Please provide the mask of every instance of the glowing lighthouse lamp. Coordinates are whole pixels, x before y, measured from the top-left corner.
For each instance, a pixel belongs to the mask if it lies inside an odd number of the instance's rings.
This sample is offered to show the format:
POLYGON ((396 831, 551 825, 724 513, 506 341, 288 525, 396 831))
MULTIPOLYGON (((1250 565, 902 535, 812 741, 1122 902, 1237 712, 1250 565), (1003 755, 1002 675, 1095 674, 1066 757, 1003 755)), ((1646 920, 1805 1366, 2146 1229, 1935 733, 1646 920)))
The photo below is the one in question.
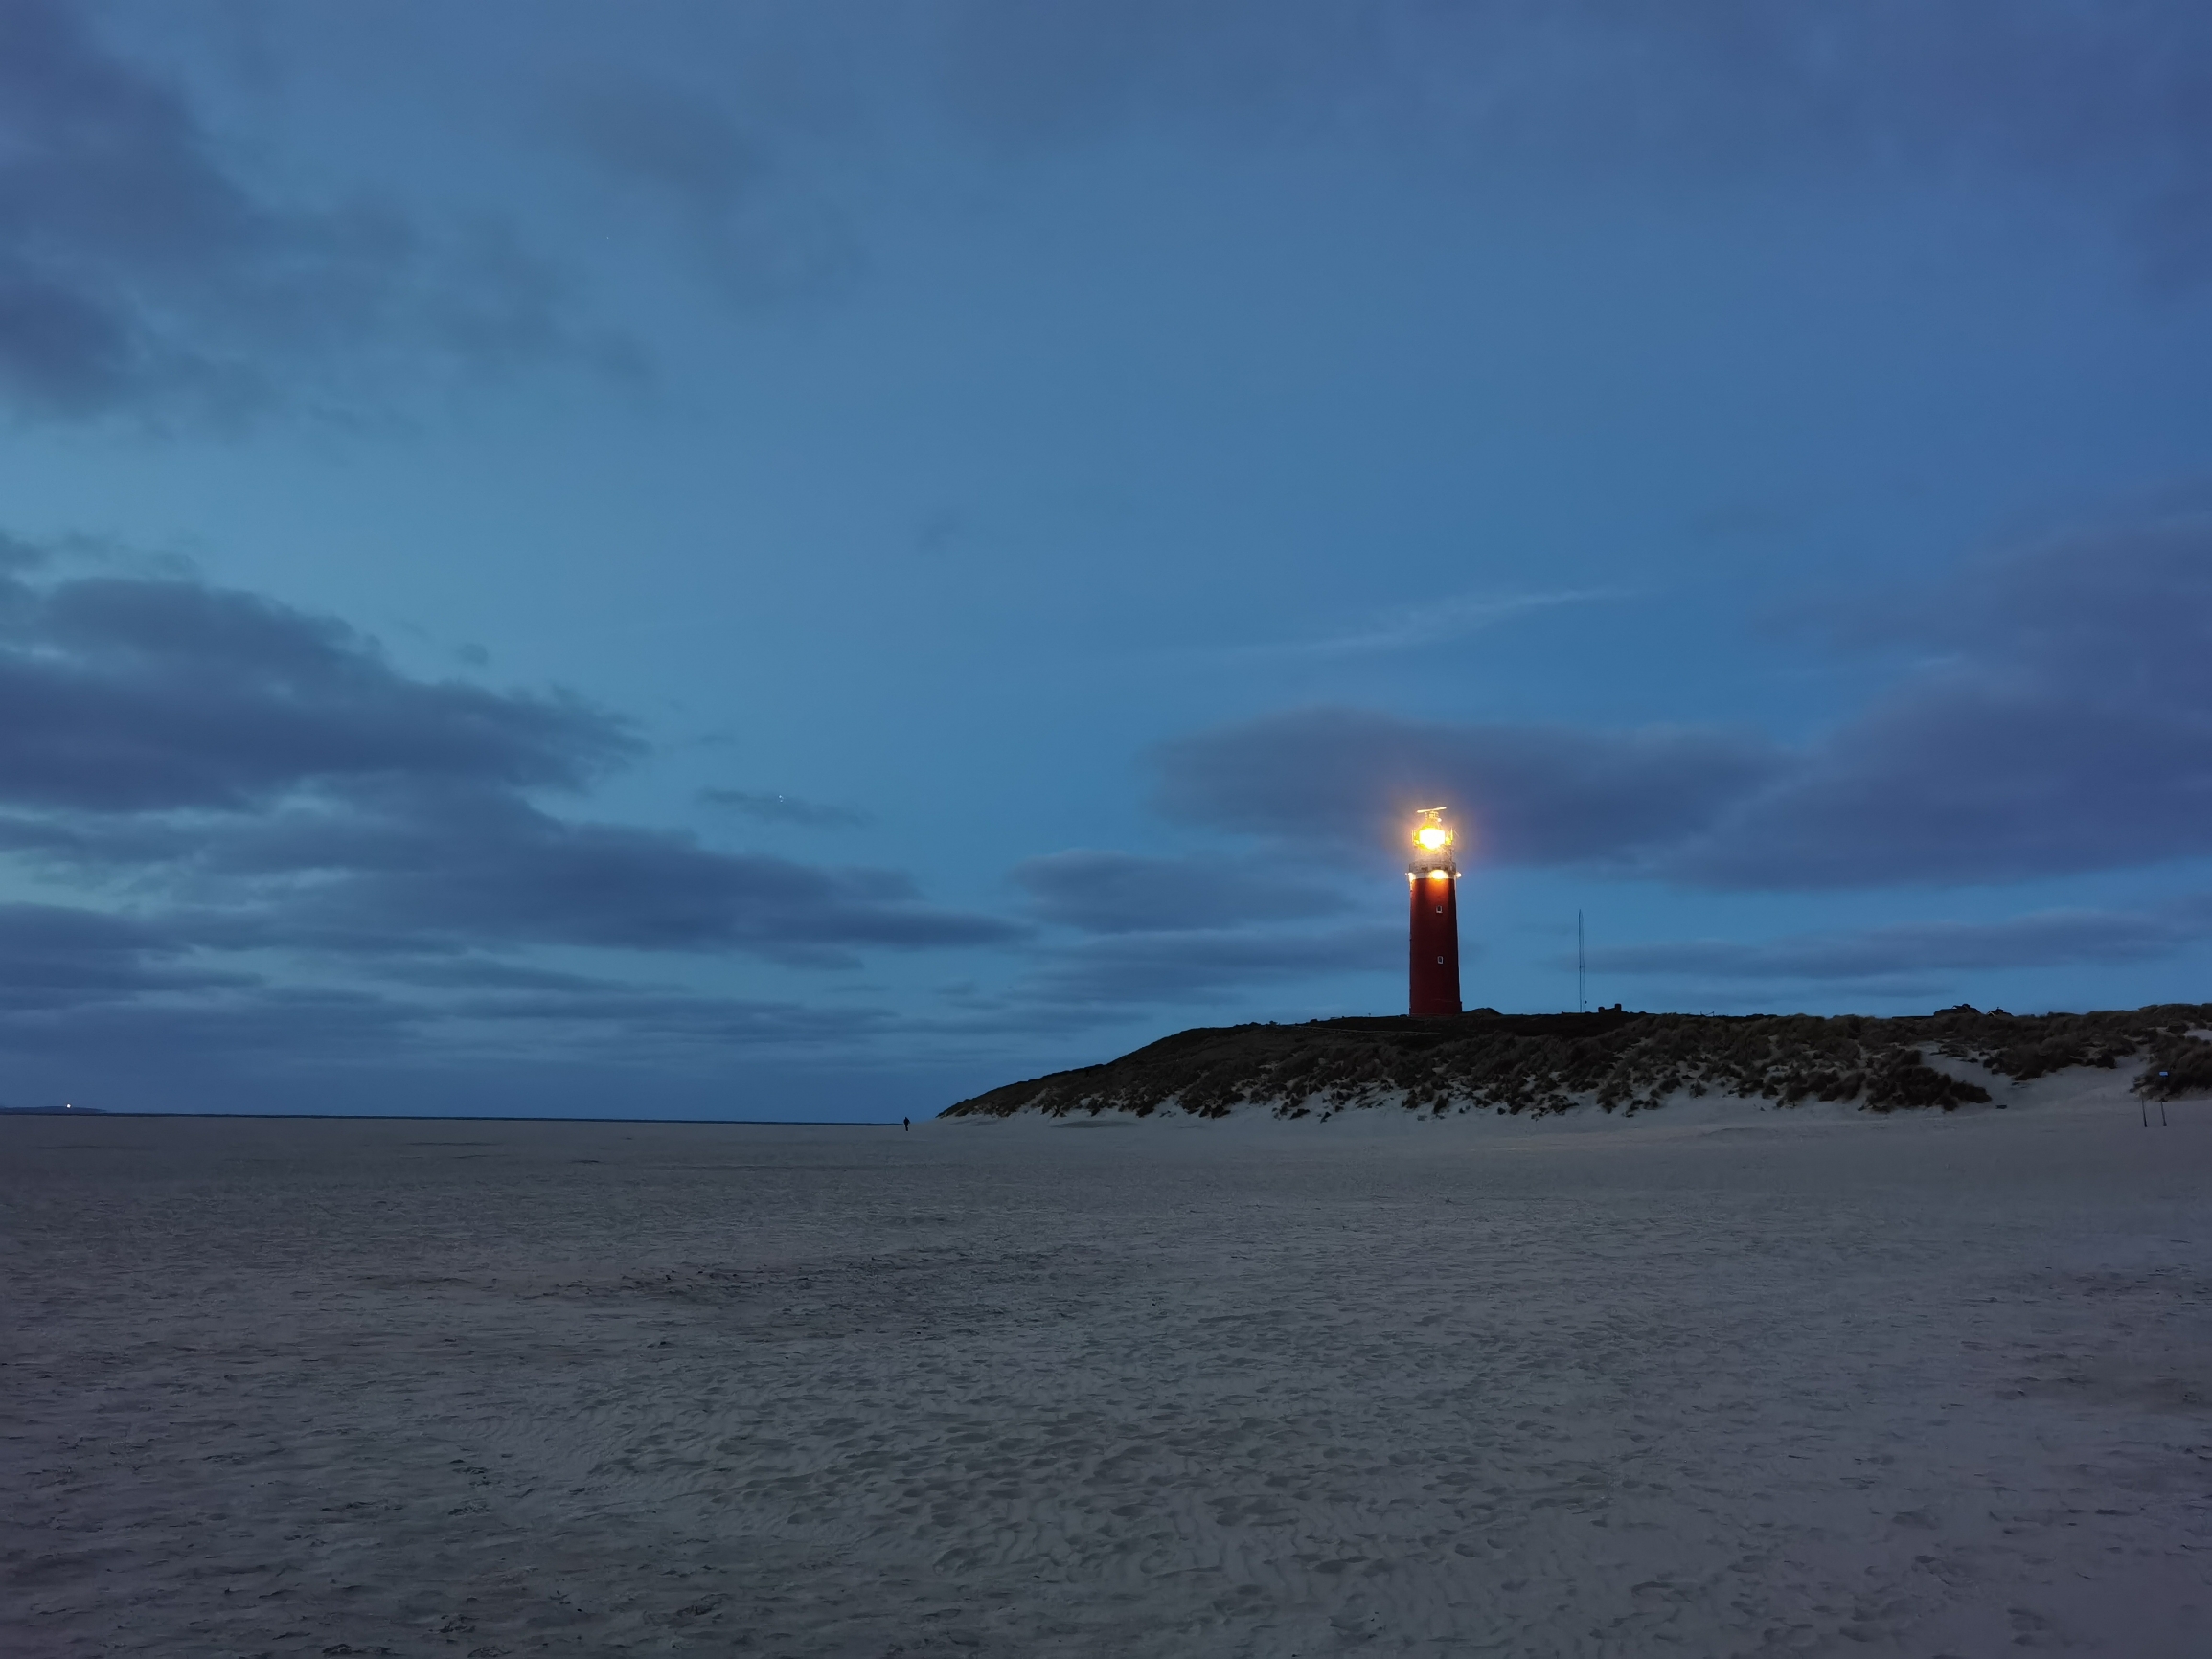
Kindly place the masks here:
POLYGON ((1412 832, 1408 872, 1410 907, 1409 1011, 1413 1017, 1455 1016, 1461 1011, 1456 891, 1459 873, 1454 856, 1454 831, 1443 822, 1444 807, 1421 809, 1412 832))

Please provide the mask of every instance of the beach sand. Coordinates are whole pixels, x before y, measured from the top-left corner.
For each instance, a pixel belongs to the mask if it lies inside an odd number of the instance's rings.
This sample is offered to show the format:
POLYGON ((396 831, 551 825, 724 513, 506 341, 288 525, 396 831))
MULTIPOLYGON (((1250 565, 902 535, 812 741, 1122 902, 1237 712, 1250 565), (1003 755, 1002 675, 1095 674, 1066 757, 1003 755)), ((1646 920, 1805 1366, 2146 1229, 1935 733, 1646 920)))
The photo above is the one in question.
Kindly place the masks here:
POLYGON ((959 1123, 883 1128, 528 1123, 112 1119, 0 1121, 8 1300, 0 1650, 10 1654, 1326 1655, 1956 1654, 2076 1651, 2155 1658, 2212 1653, 2212 1102, 2179 1102, 2160 1130, 2109 1075, 2003 1092, 2014 1109, 1885 1118, 1722 1102, 1619 1120, 1166 1124, 959 1123))

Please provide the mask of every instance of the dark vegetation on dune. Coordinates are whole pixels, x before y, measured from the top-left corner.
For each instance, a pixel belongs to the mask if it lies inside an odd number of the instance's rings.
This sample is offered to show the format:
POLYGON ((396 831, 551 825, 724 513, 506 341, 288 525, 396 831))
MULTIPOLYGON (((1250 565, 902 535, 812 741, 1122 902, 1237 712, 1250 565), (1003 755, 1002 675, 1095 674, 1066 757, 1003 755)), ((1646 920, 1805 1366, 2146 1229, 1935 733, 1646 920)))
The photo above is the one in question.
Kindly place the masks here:
POLYGON ((2163 1005, 2129 1011, 2018 1016, 1961 1006, 1922 1017, 1717 1016, 1604 1011, 1583 1014, 1506 1015, 1486 1009, 1448 1018, 1355 1017, 1292 1026, 1260 1025, 1187 1030, 1110 1062, 1004 1086, 948 1107, 947 1117, 1177 1112, 1212 1118, 1250 1105, 1288 1118, 1383 1105, 1434 1114, 1466 1109, 1544 1116, 1590 1100, 1607 1112, 1651 1110, 1676 1092, 1762 1098, 1789 1107, 1808 1101, 1851 1102, 1877 1112, 1989 1102, 1989 1092, 1928 1062, 1950 1058, 2020 1082, 2069 1067, 2141 1064, 2134 1089, 2155 1099, 2212 1090, 2212 1043, 2188 1034, 2212 1027, 2212 1005, 2163 1005))

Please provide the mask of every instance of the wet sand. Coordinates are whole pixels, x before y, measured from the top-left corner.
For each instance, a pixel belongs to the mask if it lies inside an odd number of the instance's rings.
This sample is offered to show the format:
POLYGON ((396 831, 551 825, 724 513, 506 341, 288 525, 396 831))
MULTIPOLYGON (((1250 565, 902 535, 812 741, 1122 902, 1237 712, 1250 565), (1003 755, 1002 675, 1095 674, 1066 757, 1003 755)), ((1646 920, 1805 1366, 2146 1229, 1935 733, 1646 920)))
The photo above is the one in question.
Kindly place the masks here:
POLYGON ((925 1125, 898 1128, 225 1120, 0 1120, 7 1293, 0 1651, 23 1655, 1168 1655, 2099 1652, 2153 1659, 2212 1651, 2212 1104, 2186 1102, 2148 1133, 2124 1097, 2057 1092, 2008 1111, 1896 1119, 1730 1110, 1578 1125, 925 1125))

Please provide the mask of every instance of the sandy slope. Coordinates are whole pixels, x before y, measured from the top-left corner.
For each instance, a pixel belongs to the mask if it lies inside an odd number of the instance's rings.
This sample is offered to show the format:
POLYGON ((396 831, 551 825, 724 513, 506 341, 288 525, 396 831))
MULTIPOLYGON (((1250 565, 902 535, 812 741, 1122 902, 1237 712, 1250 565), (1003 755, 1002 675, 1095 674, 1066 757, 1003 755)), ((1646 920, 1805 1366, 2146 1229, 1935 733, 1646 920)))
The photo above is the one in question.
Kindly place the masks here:
POLYGON ((2212 1649, 2212 1102, 2184 1102, 2149 1133, 2109 1075, 2011 1090, 2012 1111, 1882 1121, 1714 1104, 1621 1121, 926 1126, 887 1130, 408 1123, 0 1122, 9 1304, 0 1649, 12 1654, 1473 1654, 2106 1652, 2153 1659, 2212 1649))

